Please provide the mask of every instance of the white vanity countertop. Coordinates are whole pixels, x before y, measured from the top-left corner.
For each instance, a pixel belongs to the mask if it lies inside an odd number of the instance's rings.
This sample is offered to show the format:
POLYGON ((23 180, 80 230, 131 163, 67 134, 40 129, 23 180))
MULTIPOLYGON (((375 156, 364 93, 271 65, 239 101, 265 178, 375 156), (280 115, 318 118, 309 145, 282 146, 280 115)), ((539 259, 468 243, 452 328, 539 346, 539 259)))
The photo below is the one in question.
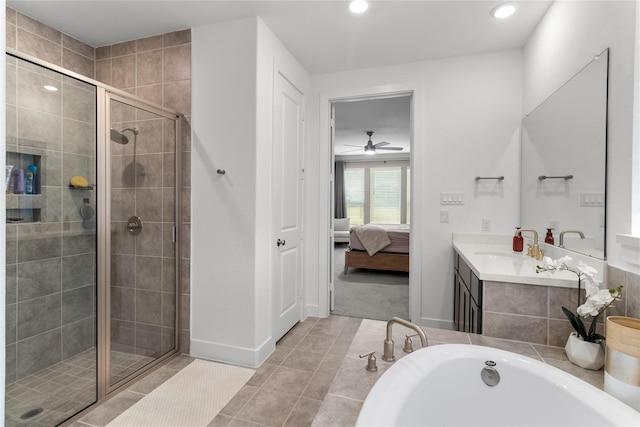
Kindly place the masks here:
MULTIPOLYGON (((453 247, 465 261, 480 280, 562 287, 577 287, 578 281, 577 275, 568 271, 544 272, 536 273, 536 266, 542 262, 526 255, 526 237, 525 241, 525 251, 519 253, 512 250, 512 236, 484 234, 471 234, 453 233, 453 247)), ((597 269, 601 277, 602 261, 586 263, 597 269)), ((543 242, 541 249, 546 249, 552 252, 557 252, 554 248, 549 249, 543 242)), ((570 254, 577 262, 582 257, 578 254, 570 254)), ((551 258, 558 258, 564 254, 552 253, 551 258)))

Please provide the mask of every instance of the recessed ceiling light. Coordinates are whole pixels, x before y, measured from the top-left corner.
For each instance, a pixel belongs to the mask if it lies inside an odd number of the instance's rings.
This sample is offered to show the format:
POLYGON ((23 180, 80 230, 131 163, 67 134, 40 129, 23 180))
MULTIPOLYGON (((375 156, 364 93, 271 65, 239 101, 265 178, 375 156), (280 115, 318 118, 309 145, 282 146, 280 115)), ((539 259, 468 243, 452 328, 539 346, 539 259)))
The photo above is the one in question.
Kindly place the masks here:
POLYGON ((503 19, 508 17, 514 14, 516 10, 516 5, 511 3, 507 3, 496 6, 491 12, 491 16, 498 19, 503 19))
POLYGON ((349 5, 349 9, 354 13, 362 13, 368 9, 368 4, 366 1, 362 0, 353 0, 355 1, 351 1, 349 5))
POLYGON ((50 85, 45 85, 44 88, 45 89, 49 91, 56 92, 54 91, 58 91, 58 88, 54 86, 50 85))

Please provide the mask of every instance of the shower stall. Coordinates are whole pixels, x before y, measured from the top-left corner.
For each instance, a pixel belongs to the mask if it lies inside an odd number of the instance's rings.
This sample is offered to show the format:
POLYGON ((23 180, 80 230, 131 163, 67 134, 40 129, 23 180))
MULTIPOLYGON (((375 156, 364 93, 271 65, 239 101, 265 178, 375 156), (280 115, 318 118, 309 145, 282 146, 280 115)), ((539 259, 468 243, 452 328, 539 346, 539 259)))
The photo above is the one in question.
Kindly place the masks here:
POLYGON ((58 425, 111 394, 142 373, 179 353, 180 262, 180 142, 182 115, 65 70, 10 51, 6 56, 6 104, 7 118, 6 179, 6 375, 5 425, 58 425))

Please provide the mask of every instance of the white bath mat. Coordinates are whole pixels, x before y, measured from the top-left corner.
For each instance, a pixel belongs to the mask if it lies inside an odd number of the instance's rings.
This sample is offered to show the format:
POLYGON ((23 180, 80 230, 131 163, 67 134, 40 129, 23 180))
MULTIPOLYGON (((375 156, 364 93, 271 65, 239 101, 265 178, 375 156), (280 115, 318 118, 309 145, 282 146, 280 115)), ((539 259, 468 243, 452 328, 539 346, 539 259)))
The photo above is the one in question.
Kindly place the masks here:
POLYGON ((186 426, 192 427, 207 426, 220 411, 254 374, 254 370, 197 359, 117 417, 107 427, 136 427, 151 426, 156 427, 165 426, 169 427, 186 426))

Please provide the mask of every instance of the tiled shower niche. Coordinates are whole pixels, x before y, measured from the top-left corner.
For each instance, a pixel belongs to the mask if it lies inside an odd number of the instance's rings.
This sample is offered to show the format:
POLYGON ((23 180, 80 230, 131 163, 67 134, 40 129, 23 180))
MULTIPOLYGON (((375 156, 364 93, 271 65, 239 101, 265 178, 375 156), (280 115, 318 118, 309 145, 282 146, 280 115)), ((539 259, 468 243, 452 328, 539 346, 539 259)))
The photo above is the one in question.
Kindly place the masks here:
POLYGON ((39 222, 43 201, 40 184, 41 162, 42 156, 33 152, 29 153, 25 152, 21 153, 8 151, 6 154, 6 180, 5 184, 6 190, 6 223, 39 222), (30 185, 24 174, 28 168, 36 167, 30 185), (21 190, 17 190, 16 183, 17 179, 16 175, 19 170, 23 174, 21 190))

